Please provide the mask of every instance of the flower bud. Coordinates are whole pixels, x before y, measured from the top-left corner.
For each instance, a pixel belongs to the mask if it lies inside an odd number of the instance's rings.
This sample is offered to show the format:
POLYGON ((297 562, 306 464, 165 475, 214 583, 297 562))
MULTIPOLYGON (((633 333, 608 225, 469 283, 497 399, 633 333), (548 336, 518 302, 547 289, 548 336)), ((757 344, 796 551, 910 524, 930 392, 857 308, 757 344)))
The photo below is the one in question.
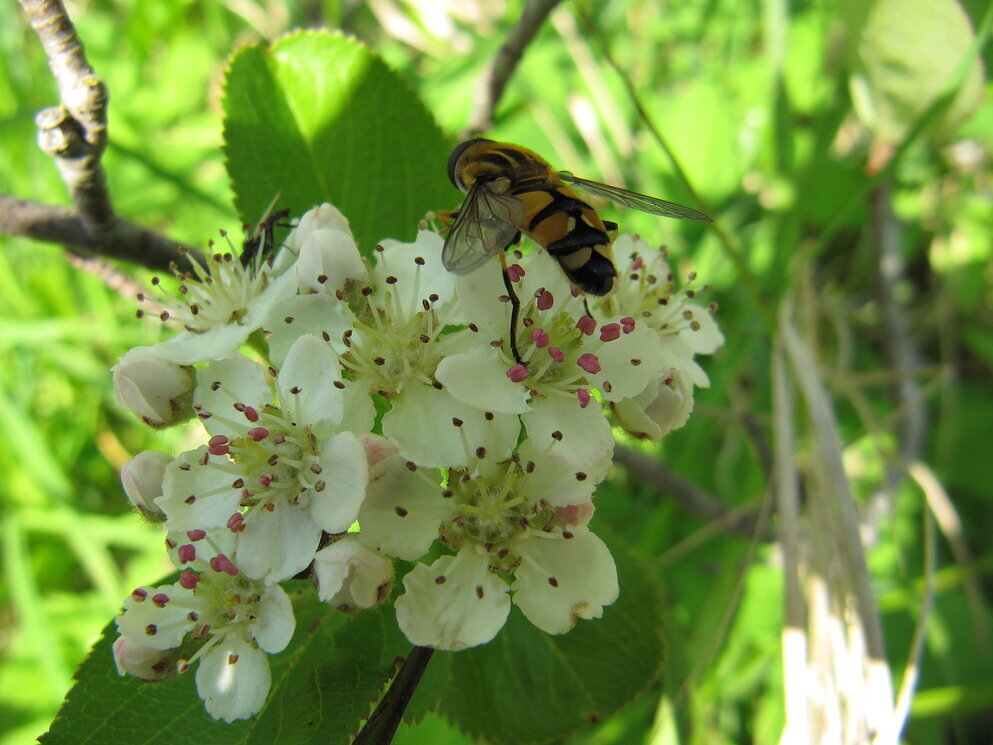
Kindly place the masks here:
POLYGON ((154 500, 162 495, 162 485, 167 465, 172 462, 173 457, 163 452, 148 450, 140 453, 124 464, 121 469, 121 480, 126 494, 134 507, 150 522, 157 523, 165 520, 165 515, 154 500))
POLYGON ((616 423, 632 436, 642 439, 658 440, 670 431, 680 428, 685 424, 693 408, 693 385, 688 379, 674 368, 669 371, 668 377, 653 380, 639 395, 612 404, 612 409, 616 423))
POLYGON ((338 230, 350 235, 350 230, 348 221, 338 209, 329 203, 325 203, 306 212, 301 218, 298 225, 287 237, 286 246, 295 252, 301 248, 303 240, 314 231, 324 229, 338 230))
POLYGON ((299 241, 298 257, 295 268, 299 288, 305 293, 315 293, 320 292, 333 294, 346 290, 350 283, 363 282, 368 279, 368 273, 354 240, 351 234, 337 229, 321 228, 311 231, 299 241))
POLYGON ((146 682, 160 682, 177 673, 177 663, 182 654, 179 648, 162 650, 143 645, 125 636, 120 636, 113 645, 113 654, 118 673, 122 676, 128 674, 132 675, 146 682))
POLYGON ((164 428, 178 423, 193 416, 190 404, 196 381, 193 367, 177 364, 158 355, 148 347, 136 347, 128 352, 112 369, 115 393, 120 405, 133 413, 153 428, 164 428))
POLYGON ((314 561, 314 572, 317 579, 319 599, 347 612, 371 608, 389 596, 393 578, 393 564, 387 557, 362 545, 357 536, 349 535, 317 552, 314 561))

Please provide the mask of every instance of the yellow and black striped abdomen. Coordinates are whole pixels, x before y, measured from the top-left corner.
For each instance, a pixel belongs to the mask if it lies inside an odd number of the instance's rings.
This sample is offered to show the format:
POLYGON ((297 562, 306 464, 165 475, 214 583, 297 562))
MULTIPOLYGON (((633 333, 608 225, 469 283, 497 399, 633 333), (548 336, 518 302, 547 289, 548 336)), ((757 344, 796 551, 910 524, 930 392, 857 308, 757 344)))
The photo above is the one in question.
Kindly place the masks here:
POLYGON ((518 182, 512 185, 510 192, 524 203, 525 209, 521 230, 547 251, 560 265, 570 281, 585 293, 602 296, 611 290, 616 273, 610 251, 616 224, 603 222, 592 208, 578 197, 574 191, 564 184, 553 174, 548 174, 541 185, 518 182))

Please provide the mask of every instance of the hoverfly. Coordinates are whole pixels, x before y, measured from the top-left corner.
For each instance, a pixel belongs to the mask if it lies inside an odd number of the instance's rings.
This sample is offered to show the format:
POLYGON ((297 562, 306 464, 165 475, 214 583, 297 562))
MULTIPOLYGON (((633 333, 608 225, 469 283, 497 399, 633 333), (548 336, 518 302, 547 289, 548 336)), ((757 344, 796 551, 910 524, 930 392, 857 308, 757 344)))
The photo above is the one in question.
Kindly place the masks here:
MULTIPOLYGON (((449 178, 455 186, 468 194, 458 210, 439 214, 442 221, 451 226, 445 241, 442 256, 445 268, 456 274, 467 274, 486 262, 491 256, 502 252, 519 241, 523 232, 555 259, 573 286, 590 295, 601 296, 610 292, 617 274, 610 251, 617 229, 617 224, 602 220, 591 206, 580 199, 572 186, 631 208, 661 216, 710 222, 711 218, 697 210, 664 200, 578 177, 567 171, 557 171, 537 153, 518 145, 474 137, 458 145, 451 154, 448 165, 449 178)), ((517 315, 520 305, 504 270, 504 279, 513 305, 510 338, 515 360, 521 362, 516 346, 517 315)))

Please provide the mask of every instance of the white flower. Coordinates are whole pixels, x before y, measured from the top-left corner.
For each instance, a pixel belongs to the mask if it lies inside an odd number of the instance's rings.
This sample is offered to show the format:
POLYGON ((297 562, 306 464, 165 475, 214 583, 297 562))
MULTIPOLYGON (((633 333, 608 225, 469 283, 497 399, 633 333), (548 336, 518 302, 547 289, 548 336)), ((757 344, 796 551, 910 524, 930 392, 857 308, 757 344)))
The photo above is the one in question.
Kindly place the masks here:
POLYGON ((373 607, 389 596, 394 574, 392 561, 387 557, 364 546, 358 535, 349 534, 317 552, 314 562, 314 572, 318 586, 318 598, 338 609, 349 612, 373 607))
POLYGON ((518 418, 458 402, 437 380, 434 374, 443 358, 480 346, 480 338, 469 329, 452 327, 463 322, 454 299, 453 279, 439 261, 443 241, 436 233, 421 231, 413 244, 386 240, 378 247, 377 262, 370 275, 370 284, 337 299, 323 296, 301 296, 284 301, 273 308, 269 324, 272 329, 271 347, 277 361, 294 338, 304 333, 317 334, 337 352, 344 371, 342 383, 366 403, 373 394, 386 400, 390 405, 382 420, 383 433, 396 441, 403 456, 423 466, 465 465, 479 446, 507 456, 517 441, 520 425, 518 418))
POLYGON ((610 458, 602 458, 584 471, 555 460, 526 440, 513 460, 482 459, 471 468, 450 469, 444 489, 410 465, 387 459, 377 469, 360 521, 365 539, 385 552, 411 559, 428 548, 435 534, 456 554, 438 558, 430 566, 419 565, 404 578, 405 593, 396 600, 398 624, 412 643, 453 650, 488 642, 503 625, 511 602, 518 604, 533 623, 549 633, 564 633, 580 618, 596 618, 617 596, 616 571, 608 550, 585 526, 592 512, 591 497, 595 484, 604 477, 610 458), (509 588, 500 573, 515 575, 509 588))
POLYGON ((195 381, 193 369, 163 357, 158 351, 161 345, 154 347, 136 347, 128 351, 112 369, 115 394, 121 407, 133 413, 149 426, 160 428, 171 426, 190 418, 192 414, 190 403, 195 381))
POLYGON ((491 345, 447 357, 438 367, 437 378, 457 400, 490 411, 520 414, 529 438, 549 448, 554 457, 579 465, 597 460, 612 452, 613 440, 609 425, 591 391, 595 388, 606 401, 620 400, 638 393, 662 370, 662 357, 654 333, 629 317, 597 321, 586 315, 581 301, 572 295, 559 267, 542 252, 519 258, 520 264, 514 265, 522 305, 516 343, 521 360, 519 364, 510 356, 509 329, 511 310, 504 300, 505 292, 500 272, 467 275, 459 286, 464 303, 471 297, 474 305, 463 310, 483 328, 500 335, 491 345), (547 287, 557 287, 558 296, 547 287))
POLYGON ((212 253, 203 266, 187 255, 194 268, 190 273, 175 272, 180 283, 175 297, 166 293, 157 278, 152 282, 158 291, 153 301, 164 309, 157 314, 162 318, 181 324, 184 330, 172 339, 154 346, 154 350, 161 356, 183 365, 219 359, 233 354, 261 324, 271 306, 281 298, 296 293, 296 275, 288 270, 293 255, 284 249, 273 256, 262 246, 250 261, 243 263, 232 251, 212 253))
POLYGON ((658 440, 672 430, 682 427, 688 419, 693 407, 693 386, 685 372, 676 368, 670 368, 668 377, 652 380, 641 394, 611 404, 616 423, 632 436, 642 439, 658 440))
POLYGON ((287 236, 286 247, 297 254, 295 270, 300 291, 304 293, 328 293, 332 295, 347 293, 350 286, 367 281, 368 273, 344 216, 332 205, 326 203, 309 211, 300 219, 299 225, 287 236))
POLYGON ((163 452, 148 450, 140 453, 125 463, 121 468, 121 478, 124 489, 130 501, 146 519, 152 522, 161 522, 166 517, 154 500, 162 495, 162 485, 166 469, 173 457, 163 452))
POLYGON ((183 454, 167 469, 162 496, 157 503, 167 515, 167 526, 175 530, 226 528, 240 535, 235 560, 249 577, 278 583, 295 575, 311 563, 322 532, 343 533, 357 518, 369 474, 363 445, 352 431, 339 431, 335 423, 342 418, 344 407, 334 351, 317 337, 305 336, 297 339, 277 377, 279 406, 271 403, 273 395, 261 366, 243 357, 217 361, 200 370, 195 408, 211 436, 208 446, 183 454))
POLYGON ((695 292, 690 289, 676 290, 671 272, 662 252, 653 250, 641 238, 625 235, 618 238, 614 245, 617 254, 630 256, 629 263, 620 273, 626 280, 618 283, 616 292, 602 298, 593 306, 604 312, 636 318, 656 336, 654 344, 659 349, 662 363, 659 374, 639 391, 610 399, 617 423, 634 436, 656 439, 683 425, 693 407, 693 385, 705 387, 710 384, 707 375, 694 358, 696 354, 712 354, 724 341, 709 309, 692 302, 695 292))
POLYGON ((265 653, 277 653, 286 647, 296 627, 289 598, 281 587, 248 579, 227 557, 236 540, 233 535, 218 534, 217 541, 202 530, 190 532, 183 542, 175 532, 170 538, 171 552, 178 566, 184 569, 178 582, 172 585, 138 588, 126 599, 124 612, 117 620, 118 631, 129 641, 117 645, 119 666, 129 672, 141 671, 141 664, 135 661, 151 650, 197 649, 189 659, 179 661, 179 671, 184 672, 196 662, 200 663, 196 676, 197 688, 210 716, 230 722, 255 715, 264 705, 270 686, 270 675, 265 653))

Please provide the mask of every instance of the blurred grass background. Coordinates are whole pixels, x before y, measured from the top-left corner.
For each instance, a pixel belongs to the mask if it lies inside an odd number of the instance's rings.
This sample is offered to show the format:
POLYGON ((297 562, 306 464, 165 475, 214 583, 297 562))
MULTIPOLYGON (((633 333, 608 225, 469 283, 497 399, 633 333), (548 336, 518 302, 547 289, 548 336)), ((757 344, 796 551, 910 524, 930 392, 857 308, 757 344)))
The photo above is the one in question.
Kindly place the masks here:
MULTIPOLYGON (((993 737, 993 672, 988 601, 993 554, 987 544, 993 480, 981 470, 993 451, 985 438, 993 418, 993 183, 993 101, 983 81, 967 112, 918 137, 871 193, 866 176, 900 138, 852 107, 850 39, 860 31, 848 3, 618 0, 586 5, 597 34, 572 4, 560 5, 534 40, 498 108, 494 136, 528 146, 578 174, 696 206, 600 47, 602 39, 677 156, 692 185, 741 250, 739 266, 715 233, 608 207, 607 218, 667 246, 680 278, 695 270, 728 341, 715 358, 701 360, 711 379, 688 426, 647 451, 727 506, 814 539, 825 528, 811 508, 823 478, 817 444, 825 431, 801 423, 790 443, 803 485, 803 516, 794 524, 770 514, 773 446, 784 433, 774 403, 775 320, 782 307, 816 362, 793 374, 828 393, 848 482, 855 497, 895 687, 900 684, 923 606, 927 561, 934 560, 934 597, 906 741, 916 743, 989 743, 993 737), (925 492, 905 474, 907 454, 928 464, 950 499, 930 490, 939 528, 931 557, 925 492), (892 360, 893 334, 886 317, 895 302, 907 326, 913 364, 892 360), (885 255, 903 267, 889 294, 879 292, 885 255), (920 415, 909 435, 907 414, 920 415)), ((89 644, 132 588, 166 573, 159 533, 130 514, 116 474, 122 462, 143 448, 174 449, 183 433, 151 434, 116 409, 108 369, 127 348, 159 338, 155 323, 135 321, 133 301, 107 278, 76 268, 59 247, 0 237, 0 490, 3 575, 0 587, 0 745, 27 742, 47 728, 89 644)), ((92 65, 110 87, 110 146, 104 161, 118 214, 201 248, 220 228, 238 232, 222 161, 219 85, 228 51, 303 25, 341 28, 365 41, 408 79, 455 141, 467 122, 477 82, 525 4, 520 0, 255 1, 141 3, 95 0, 68 5, 92 65)), ((668 594, 668 666, 662 682, 625 711, 572 740, 578 743, 775 743, 784 725, 782 553, 776 544, 744 536, 689 511, 620 468, 599 496, 598 517, 654 561, 668 594)), ((54 166, 35 146, 34 113, 58 100, 40 45, 17 11, 9 8, 0 33, 0 191, 24 198, 63 204, 68 200, 54 166)), ((414 729, 402 728, 397 742, 463 743, 444 722, 430 718, 414 729)), ((976 28, 988 4, 971 0, 962 4, 976 28)), ((803 593, 813 609, 818 591, 808 582, 803 593)), ((813 579, 817 551, 802 559, 813 579)), ((910 90, 927 88, 910 68, 910 90)), ((424 179, 445 179, 444 162, 424 179)))

